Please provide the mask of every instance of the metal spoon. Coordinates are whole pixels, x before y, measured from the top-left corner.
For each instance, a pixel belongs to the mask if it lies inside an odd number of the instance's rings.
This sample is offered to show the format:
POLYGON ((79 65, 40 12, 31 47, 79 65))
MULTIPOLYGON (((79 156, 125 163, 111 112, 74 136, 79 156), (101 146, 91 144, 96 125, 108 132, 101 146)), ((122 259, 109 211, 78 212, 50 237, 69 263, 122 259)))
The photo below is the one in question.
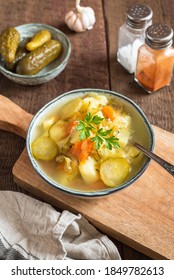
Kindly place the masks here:
POLYGON ((161 158, 152 152, 149 151, 145 148, 139 144, 131 140, 131 143, 140 150, 147 156, 155 161, 171 174, 173 177, 174 175, 174 165, 173 165, 166 161, 161 158))

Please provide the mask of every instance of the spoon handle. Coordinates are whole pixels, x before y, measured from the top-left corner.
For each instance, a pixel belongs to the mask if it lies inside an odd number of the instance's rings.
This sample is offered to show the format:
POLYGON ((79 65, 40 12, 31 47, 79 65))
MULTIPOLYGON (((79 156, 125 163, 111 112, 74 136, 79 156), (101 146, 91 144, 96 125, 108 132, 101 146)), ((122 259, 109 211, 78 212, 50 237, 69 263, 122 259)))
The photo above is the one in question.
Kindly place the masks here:
POLYGON ((147 156, 155 161, 165 169, 174 177, 174 165, 173 165, 168 162, 164 160, 160 157, 153 153, 147 150, 142 146, 139 144, 134 142, 133 144, 140 150, 143 151, 144 154, 147 155, 147 156))

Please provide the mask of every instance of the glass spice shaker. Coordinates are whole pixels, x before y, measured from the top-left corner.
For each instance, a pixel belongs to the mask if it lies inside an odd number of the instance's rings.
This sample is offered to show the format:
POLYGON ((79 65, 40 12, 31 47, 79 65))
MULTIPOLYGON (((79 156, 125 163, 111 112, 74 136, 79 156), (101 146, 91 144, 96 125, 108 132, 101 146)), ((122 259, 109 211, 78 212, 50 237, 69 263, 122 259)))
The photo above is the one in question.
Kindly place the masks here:
POLYGON ((147 28, 146 32, 145 43, 139 48, 137 62, 136 70, 134 80, 140 85, 148 92, 151 93, 156 91, 164 87, 169 85, 172 77, 173 68, 174 60, 174 48, 172 47, 173 39, 173 29, 169 26, 165 24, 153 24, 147 28))
POLYGON ((126 22, 119 28, 118 41, 117 61, 130 73, 134 73, 135 72, 137 57, 138 48, 144 43, 145 31, 145 30, 148 26, 152 24, 152 19, 153 13, 151 9, 147 6, 141 4, 137 4, 132 6, 128 9, 126 20, 126 22))

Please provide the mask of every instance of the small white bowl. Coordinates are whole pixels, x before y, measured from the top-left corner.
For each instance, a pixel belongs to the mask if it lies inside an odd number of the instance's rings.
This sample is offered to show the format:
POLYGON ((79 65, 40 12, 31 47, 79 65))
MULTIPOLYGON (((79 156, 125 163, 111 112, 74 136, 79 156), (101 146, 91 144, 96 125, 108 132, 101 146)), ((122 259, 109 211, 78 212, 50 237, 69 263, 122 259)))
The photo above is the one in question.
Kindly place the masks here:
POLYGON ((14 73, 10 71, 5 68, 5 64, 2 58, 0 60, 0 72, 9 79, 17 83, 27 85, 35 85, 47 82, 53 79, 57 76, 63 71, 67 64, 71 53, 71 45, 69 40, 65 34, 59 30, 51 26, 44 24, 33 23, 29 24, 22 25, 15 27, 19 32, 21 36, 21 40, 22 40, 28 37, 32 37, 35 33, 43 29, 46 29, 50 31, 53 39, 59 40, 62 45, 63 49, 63 50, 59 58, 55 60, 41 70, 38 74, 34 75, 21 75, 14 73))
POLYGON ((148 166, 150 159, 145 157, 144 158, 134 174, 129 177, 126 182, 118 186, 112 187, 113 188, 106 187, 106 189, 95 191, 91 191, 75 190, 69 187, 64 186, 56 182, 47 175, 39 165, 37 161, 33 156, 31 146, 33 141, 39 136, 38 132, 38 128, 45 118, 51 117, 54 114, 52 113, 58 111, 65 104, 69 101, 78 97, 82 97, 91 92, 98 94, 104 95, 112 98, 119 104, 125 108, 129 113, 134 123, 134 127, 136 128, 135 135, 138 143, 139 143, 151 151, 153 151, 155 141, 154 136, 153 129, 149 122, 147 118, 139 106, 130 99, 118 93, 112 91, 99 89, 80 89, 72 91, 63 94, 59 96, 45 105, 44 107, 39 110, 30 123, 27 135, 26 144, 27 150, 31 163, 35 170, 47 183, 56 188, 68 194, 76 196, 88 198, 104 196, 115 192, 134 183, 144 172, 148 166))

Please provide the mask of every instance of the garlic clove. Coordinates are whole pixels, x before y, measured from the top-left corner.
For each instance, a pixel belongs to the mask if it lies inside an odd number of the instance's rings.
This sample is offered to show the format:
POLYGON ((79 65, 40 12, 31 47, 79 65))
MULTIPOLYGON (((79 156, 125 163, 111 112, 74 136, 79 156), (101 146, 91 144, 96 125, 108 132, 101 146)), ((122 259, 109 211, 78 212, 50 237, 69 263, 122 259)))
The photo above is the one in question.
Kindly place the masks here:
POLYGON ((72 11, 70 11, 70 12, 66 14, 65 19, 65 21, 69 28, 71 28, 74 24, 77 19, 77 15, 72 11))
POLYGON ((82 23, 84 28, 86 29, 90 29, 94 27, 93 26, 95 22, 95 16, 93 11, 90 7, 86 7, 81 14, 82 23))
POLYGON ((80 16, 77 16, 76 22, 75 23, 73 27, 75 29, 72 29, 76 32, 81 32, 85 31, 84 26, 83 28, 82 22, 80 16))
POLYGON ((74 12, 75 11, 72 11, 68 12, 65 16, 65 21, 68 21, 71 17, 76 16, 74 12))

